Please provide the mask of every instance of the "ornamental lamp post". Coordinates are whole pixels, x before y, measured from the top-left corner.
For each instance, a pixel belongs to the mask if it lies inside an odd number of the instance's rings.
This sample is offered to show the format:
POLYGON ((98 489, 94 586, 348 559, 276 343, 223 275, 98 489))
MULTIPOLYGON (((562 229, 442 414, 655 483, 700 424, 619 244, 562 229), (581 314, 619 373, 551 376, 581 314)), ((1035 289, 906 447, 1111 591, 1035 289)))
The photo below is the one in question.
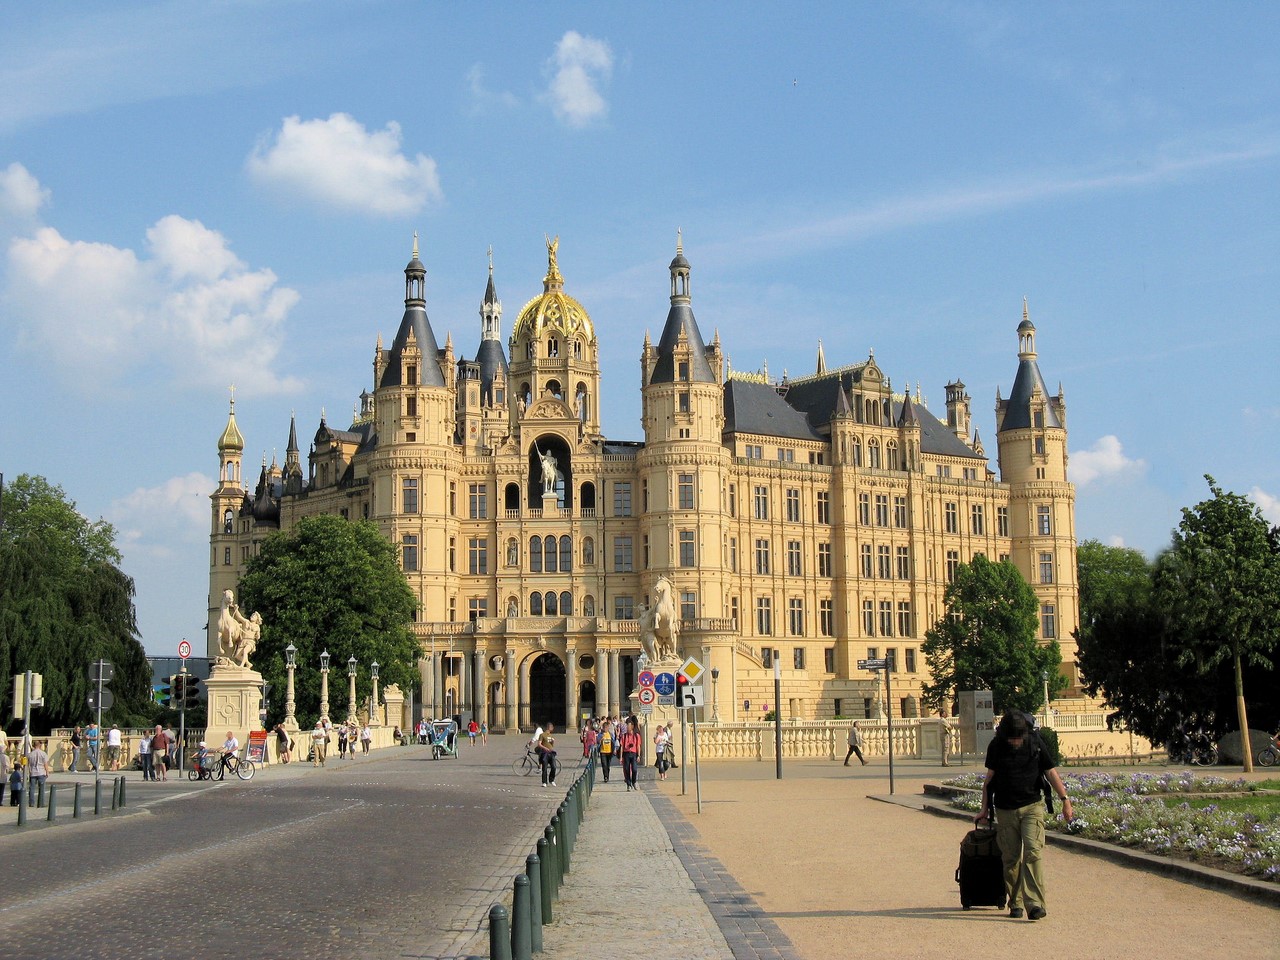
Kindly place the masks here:
POLYGON ((295 715, 296 704, 295 699, 295 691, 296 647, 291 643, 285 648, 287 677, 286 700, 285 707, 286 713, 283 725, 286 731, 291 732, 299 730, 295 715))
POLYGON ((353 654, 347 662, 348 666, 349 688, 349 704, 348 723, 355 722, 357 717, 356 706, 356 684, 357 666, 358 662, 353 654))
POLYGON ((377 661, 373 661, 371 665, 372 693, 370 707, 370 726, 374 725, 381 726, 381 719, 378 715, 378 686, 380 666, 377 661))
POLYGON ((329 707, 328 676, 331 656, 326 649, 320 656, 321 672, 321 689, 319 710, 321 721, 329 722, 329 707))
POLYGON ((1044 708, 1043 706, 1044 720, 1042 726, 1049 727, 1049 675, 1046 668, 1042 672, 1042 676, 1044 700, 1044 708))
POLYGON ((711 671, 713 692, 713 712, 711 722, 719 724, 718 705, 718 679, 720 672, 719 667, 713 667, 711 671))

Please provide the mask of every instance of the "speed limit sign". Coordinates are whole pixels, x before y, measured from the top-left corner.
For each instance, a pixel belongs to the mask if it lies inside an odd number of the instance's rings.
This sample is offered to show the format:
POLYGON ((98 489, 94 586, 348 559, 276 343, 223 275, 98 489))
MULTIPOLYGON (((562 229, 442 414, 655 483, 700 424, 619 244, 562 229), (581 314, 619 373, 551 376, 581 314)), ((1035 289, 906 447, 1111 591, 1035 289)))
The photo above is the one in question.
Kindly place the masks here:
POLYGON ((179 657, 184 660, 190 657, 191 653, 191 646, 189 642, 183 639, 178 646, 179 657))

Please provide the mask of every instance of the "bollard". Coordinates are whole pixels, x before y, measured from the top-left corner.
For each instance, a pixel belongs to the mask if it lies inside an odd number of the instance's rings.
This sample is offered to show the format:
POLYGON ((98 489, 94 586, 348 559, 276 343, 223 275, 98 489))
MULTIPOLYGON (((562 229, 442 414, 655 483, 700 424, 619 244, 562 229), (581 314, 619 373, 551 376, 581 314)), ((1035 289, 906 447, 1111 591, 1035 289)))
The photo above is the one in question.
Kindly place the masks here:
POLYGON ((121 778, 113 778, 112 783, 112 787, 111 810, 114 811, 118 808, 120 788, 122 782, 121 778))
POLYGON ((102 805, 101 788, 101 783, 99 780, 95 780, 94 789, 94 812, 95 816, 100 814, 102 805))
POLYGON ((73 801, 73 819, 77 819, 81 817, 81 785, 78 781, 74 786, 73 801))
POLYGON ((36 809, 43 808, 45 804, 44 796, 45 792, 45 780, 40 780, 35 782, 36 794, 36 809))
POLYGON ((525 873, 529 880, 530 898, 530 914, 531 952, 539 953, 543 952, 541 874, 539 857, 535 854, 529 854, 526 859, 526 869, 525 873))
POLYGON ((541 921, 543 925, 550 924, 553 920, 553 886, 551 876, 551 864, 547 852, 547 841, 545 836, 537 839, 536 849, 540 862, 540 888, 542 892, 541 903, 541 921))
POLYGON ((56 820, 56 786, 50 784, 47 807, 47 821, 52 822, 56 820))
POLYGON ((17 824, 19 826, 25 825, 27 818, 27 814, 29 799, 28 790, 19 788, 19 802, 17 824))
POLYGON ((511 938, 511 944, 513 960, 531 960, 531 927, 529 885, 528 877, 523 874, 515 876, 514 887, 511 938))
POLYGON ((489 911, 490 960, 512 960, 510 928, 510 921, 508 912, 502 904, 494 904, 489 911))
POLYGON ((122 775, 119 781, 120 785, 119 794, 119 806, 123 809, 126 805, 126 778, 122 775))
POLYGON ((549 825, 544 830, 544 837, 547 846, 546 857, 550 870, 551 885, 550 885, 552 899, 558 899, 560 886, 560 878, 557 868, 557 853, 555 845, 555 829, 549 825))
POLYGON ((562 885, 568 871, 567 866, 564 821, 558 812, 550 819, 554 832, 555 852, 557 880, 557 892, 562 885))

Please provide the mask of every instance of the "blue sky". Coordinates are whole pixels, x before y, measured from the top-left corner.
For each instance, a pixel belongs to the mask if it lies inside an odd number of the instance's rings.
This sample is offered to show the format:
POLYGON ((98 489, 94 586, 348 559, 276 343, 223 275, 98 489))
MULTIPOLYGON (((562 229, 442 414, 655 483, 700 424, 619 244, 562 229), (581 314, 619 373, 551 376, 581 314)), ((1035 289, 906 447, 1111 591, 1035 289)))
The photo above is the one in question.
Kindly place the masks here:
POLYGON ((638 357, 645 331, 661 331, 677 228, 683 230, 697 318, 708 339, 717 328, 734 369, 811 373, 820 338, 831 366, 875 356, 897 386, 918 382, 932 410, 943 412, 943 384, 959 376, 972 394, 976 425, 994 454, 994 394, 1012 383, 1023 296, 1028 299, 1045 380, 1065 387, 1079 535, 1158 552, 1185 507, 1207 496, 1203 473, 1254 500, 1280 523, 1280 398, 1276 394, 1280 276, 1280 9, 1270 4, 1081 3, 1048 9, 989 3, 479 4, 348 2, 126 2, 35 4, 4 0, 0 15, 0 472, 41 474, 62 485, 84 513, 116 524, 148 652, 171 656, 179 638, 200 639, 206 614, 209 501, 232 382, 249 466, 284 449, 291 410, 309 437, 323 409, 342 422, 371 380, 375 338, 393 334, 403 308, 403 267, 419 232, 433 328, 465 357, 475 354, 490 245, 507 335, 521 305, 541 290, 546 234, 558 235, 565 286, 591 312, 602 347, 604 430, 613 439, 640 439, 638 357))

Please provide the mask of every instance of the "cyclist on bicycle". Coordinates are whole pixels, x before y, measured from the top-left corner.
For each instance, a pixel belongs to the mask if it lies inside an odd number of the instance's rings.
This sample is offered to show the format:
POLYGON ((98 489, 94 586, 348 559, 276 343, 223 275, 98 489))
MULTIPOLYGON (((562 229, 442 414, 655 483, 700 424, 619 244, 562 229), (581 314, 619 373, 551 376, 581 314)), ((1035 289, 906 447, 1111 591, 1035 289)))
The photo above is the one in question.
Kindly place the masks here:
POLYGON ((227 731, 227 737, 222 747, 223 754, 220 763, 222 767, 228 768, 231 762, 236 756, 239 750, 239 742, 232 731, 227 731))
POLYGON ((555 771, 556 755, 554 733, 554 724, 548 722, 544 731, 537 738, 535 750, 538 754, 541 771, 542 786, 555 786, 555 771))

